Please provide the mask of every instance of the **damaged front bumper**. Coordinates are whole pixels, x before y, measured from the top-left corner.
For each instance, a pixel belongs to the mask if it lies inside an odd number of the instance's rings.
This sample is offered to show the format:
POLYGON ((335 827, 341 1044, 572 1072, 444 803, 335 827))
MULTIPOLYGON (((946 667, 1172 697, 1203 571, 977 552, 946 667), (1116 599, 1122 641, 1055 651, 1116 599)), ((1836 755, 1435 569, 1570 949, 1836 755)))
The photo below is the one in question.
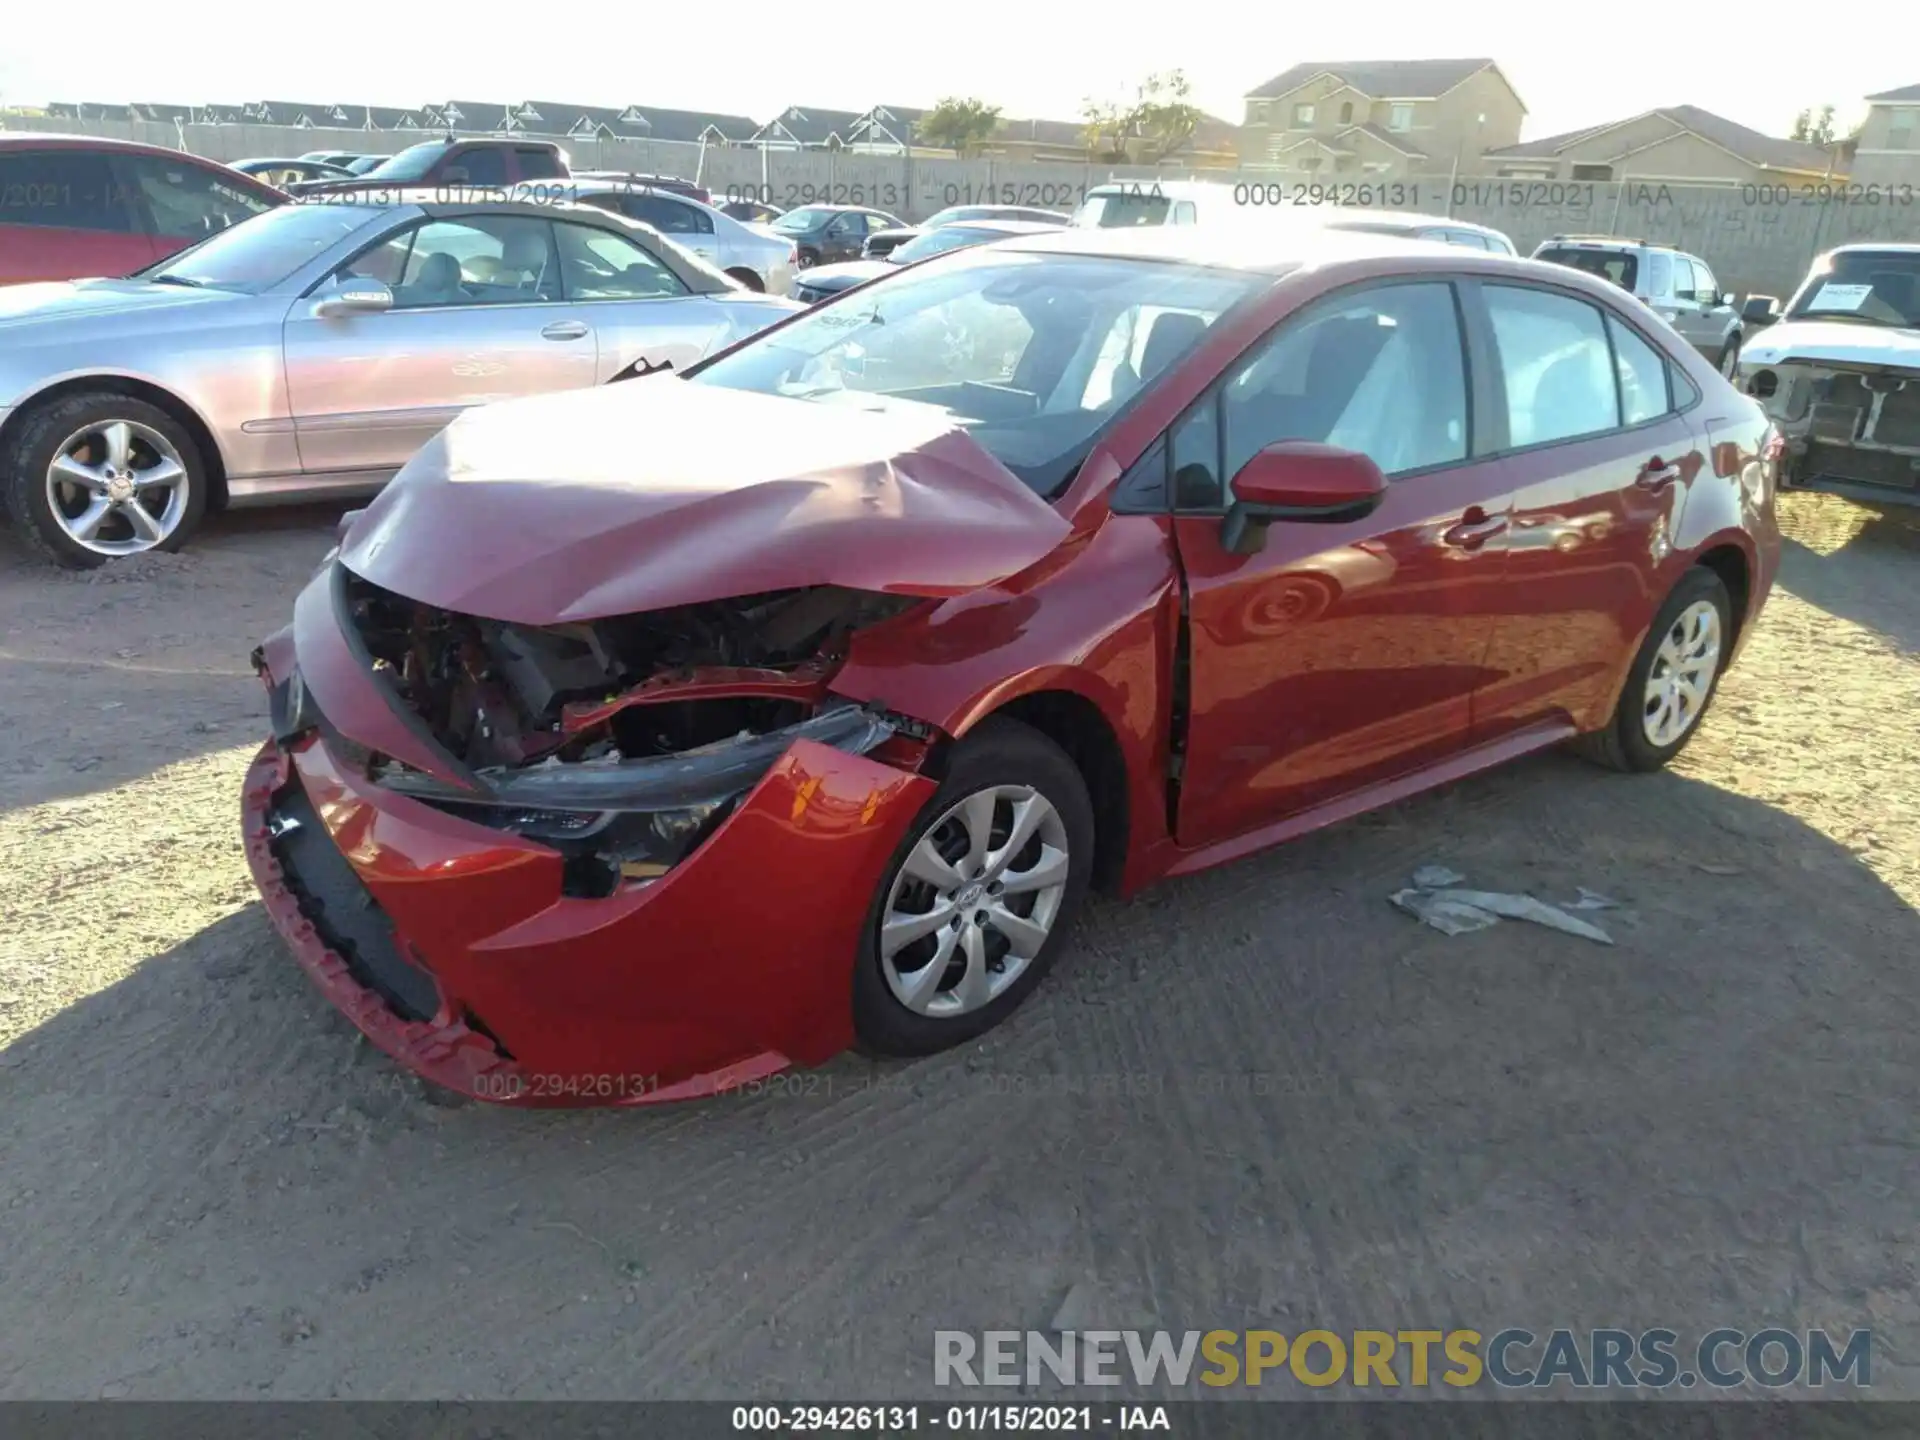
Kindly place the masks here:
POLYGON ((470 771, 432 742, 343 635, 322 575, 297 606, 295 625, 266 643, 255 657, 271 694, 276 733, 248 770, 242 809, 247 857, 273 923, 313 981, 379 1048, 431 1081, 477 1099, 523 1105, 637 1104, 714 1094, 793 1064, 817 1064, 851 1044, 851 971, 876 887, 910 823, 933 790, 887 716, 836 702, 782 728, 667 756, 470 771), (624 869, 601 889, 576 884, 578 857, 602 841, 540 831, 540 816, 597 813, 626 818, 705 807, 709 821, 676 863, 624 869))
POLYGON ((1791 486, 1825 489, 1872 498, 1920 501, 1920 371, 1903 367, 1856 364, 1840 365, 1788 358, 1775 363, 1743 365, 1740 388, 1760 402, 1787 441, 1786 482, 1791 486))

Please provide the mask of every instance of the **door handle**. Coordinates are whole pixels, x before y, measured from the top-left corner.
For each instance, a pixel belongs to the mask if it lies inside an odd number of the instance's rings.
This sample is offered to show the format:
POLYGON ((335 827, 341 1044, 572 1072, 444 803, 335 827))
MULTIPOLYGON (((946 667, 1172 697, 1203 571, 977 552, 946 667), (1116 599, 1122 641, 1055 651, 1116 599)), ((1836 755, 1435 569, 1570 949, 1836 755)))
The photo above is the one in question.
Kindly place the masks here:
POLYGON ((1490 517, 1479 507, 1471 507, 1460 520, 1441 535, 1442 543, 1455 548, 1473 550, 1480 548, 1487 540, 1508 530, 1508 521, 1503 517, 1490 517))
POLYGON ((1676 464, 1667 464, 1657 455, 1643 466, 1636 478, 1636 485, 1642 489, 1658 492, 1679 479, 1681 475, 1681 467, 1676 464))
POLYGON ((559 321, 548 325, 541 332, 543 338, 559 341, 575 340, 586 337, 589 333, 589 328, 585 323, 578 321, 559 321))

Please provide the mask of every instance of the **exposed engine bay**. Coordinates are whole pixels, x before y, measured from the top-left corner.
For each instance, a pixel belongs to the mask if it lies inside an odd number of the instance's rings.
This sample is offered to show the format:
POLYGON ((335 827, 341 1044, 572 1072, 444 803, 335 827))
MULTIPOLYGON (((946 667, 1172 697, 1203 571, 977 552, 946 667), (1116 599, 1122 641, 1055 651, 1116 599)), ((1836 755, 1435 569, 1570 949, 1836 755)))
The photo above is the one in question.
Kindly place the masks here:
POLYGON ((1789 484, 1801 484, 1829 480, 1914 493, 1920 489, 1920 371, 1898 367, 1859 365, 1840 366, 1789 358, 1756 370, 1747 380, 1747 391, 1759 401, 1787 438, 1790 458, 1789 484))
POLYGON ((797 739, 810 739, 861 755, 916 727, 912 722, 832 697, 826 689, 856 631, 892 618, 925 601, 826 586, 780 591, 580 624, 537 627, 456 614, 396 595, 347 573, 344 584, 348 618, 378 675, 443 748, 468 768, 483 789, 461 789, 388 760, 373 767, 381 784, 467 818, 554 846, 568 856, 568 893, 604 896, 624 882, 657 878, 697 846, 797 739))

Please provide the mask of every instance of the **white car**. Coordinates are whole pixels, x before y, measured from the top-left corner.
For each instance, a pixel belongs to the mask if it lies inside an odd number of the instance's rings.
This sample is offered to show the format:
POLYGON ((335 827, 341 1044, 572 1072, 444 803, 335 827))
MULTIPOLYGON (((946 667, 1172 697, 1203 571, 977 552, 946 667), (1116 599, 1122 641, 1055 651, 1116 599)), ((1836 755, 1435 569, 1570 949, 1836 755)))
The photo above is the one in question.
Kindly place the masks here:
POLYGON ((568 185, 569 197, 581 203, 602 208, 649 225, 673 243, 697 255, 751 289, 785 296, 799 267, 797 245, 765 227, 737 220, 686 195, 616 180, 578 179, 568 185))
POLYGON ((1879 499, 1920 500, 1920 244, 1864 243, 1842 246, 1819 257, 1779 320, 1751 336, 1740 358, 1737 386, 1760 402, 1787 440, 1787 482, 1879 499))

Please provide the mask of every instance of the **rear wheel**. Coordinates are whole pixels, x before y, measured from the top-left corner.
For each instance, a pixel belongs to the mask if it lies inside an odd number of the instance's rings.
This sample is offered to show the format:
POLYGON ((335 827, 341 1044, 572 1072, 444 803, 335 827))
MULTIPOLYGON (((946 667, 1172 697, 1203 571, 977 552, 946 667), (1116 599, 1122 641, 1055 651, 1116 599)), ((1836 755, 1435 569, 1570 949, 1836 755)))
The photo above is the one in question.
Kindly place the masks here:
POLYGON ((820 259, 819 253, 814 249, 803 247, 798 250, 796 261, 797 267, 802 270, 811 268, 818 264, 820 259))
POLYGON ((1031 993, 1054 962, 1084 897, 1093 858, 1094 823, 1085 783, 1069 757, 1046 736, 1011 719, 987 720, 956 747, 947 778, 916 820, 896 854, 870 908, 854 978, 854 1021, 863 1049, 895 1057, 930 1054, 973 1038, 997 1025, 1031 993))
POLYGON ((1691 739, 1709 707, 1730 650, 1732 631, 1731 603, 1725 585, 1713 571, 1697 566, 1682 578, 1655 619, 1632 665, 1614 715, 1605 729, 1582 737, 1577 745, 1590 759, 1618 770, 1644 772, 1664 767, 1691 739))
POLYGON ((14 444, 0 460, 5 502, 19 532, 43 556, 70 568, 93 568, 117 558, 149 551, 178 549, 199 525, 208 504, 208 484, 203 459, 191 436, 173 417, 150 403, 115 393, 91 392, 65 397, 29 414, 14 444))

